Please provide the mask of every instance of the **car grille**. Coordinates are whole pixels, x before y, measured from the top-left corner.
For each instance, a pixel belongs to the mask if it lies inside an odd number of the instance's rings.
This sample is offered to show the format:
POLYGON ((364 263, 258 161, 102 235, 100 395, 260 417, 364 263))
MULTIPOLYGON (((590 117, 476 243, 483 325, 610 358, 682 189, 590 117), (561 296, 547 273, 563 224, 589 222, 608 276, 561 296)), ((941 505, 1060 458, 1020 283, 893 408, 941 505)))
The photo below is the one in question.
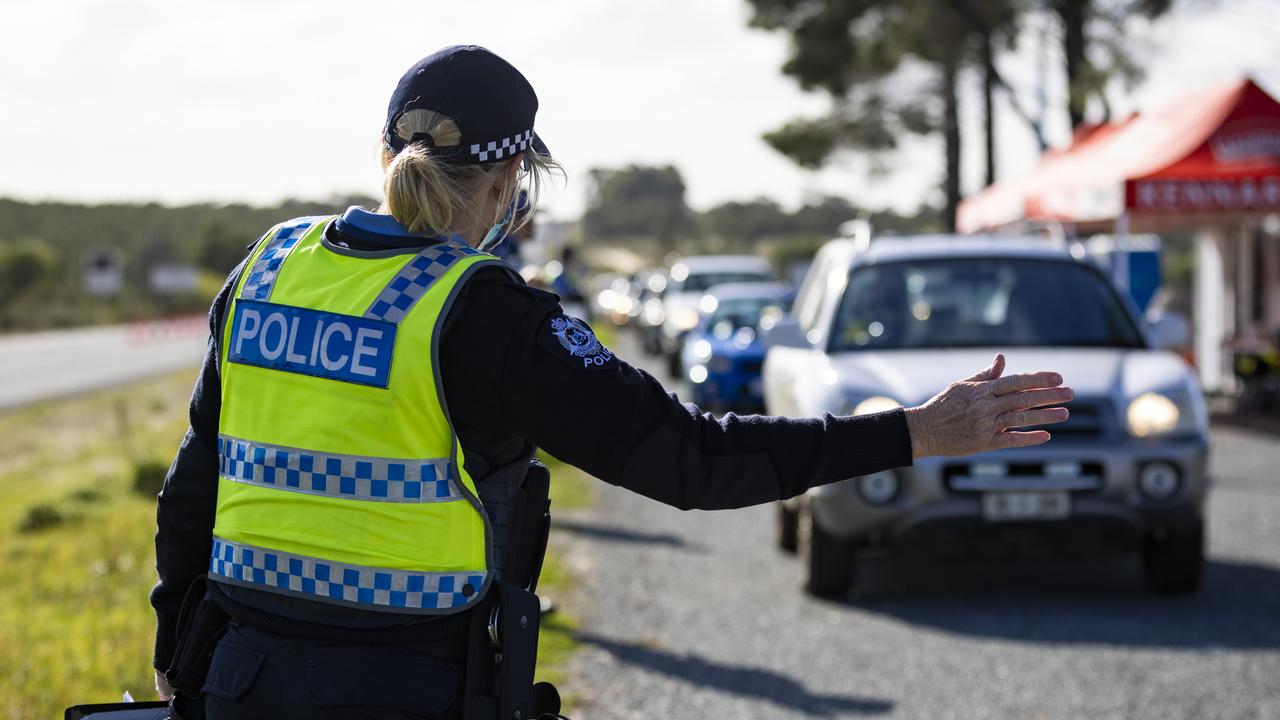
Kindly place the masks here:
POLYGON ((1049 431, 1055 439, 1084 439, 1100 437, 1108 434, 1109 428, 1114 427, 1113 417, 1108 404, 1100 401, 1076 400, 1065 405, 1071 413, 1065 422, 1025 429, 1041 429, 1049 431))
POLYGON ((1063 490, 1088 492, 1101 490, 1105 483, 1105 473, 1103 465, 1098 462, 1059 461, 1048 460, 1041 462, 1028 462, 1006 463, 995 461, 961 462, 949 463, 943 467, 943 480, 948 491, 961 494, 1005 490, 1063 490))

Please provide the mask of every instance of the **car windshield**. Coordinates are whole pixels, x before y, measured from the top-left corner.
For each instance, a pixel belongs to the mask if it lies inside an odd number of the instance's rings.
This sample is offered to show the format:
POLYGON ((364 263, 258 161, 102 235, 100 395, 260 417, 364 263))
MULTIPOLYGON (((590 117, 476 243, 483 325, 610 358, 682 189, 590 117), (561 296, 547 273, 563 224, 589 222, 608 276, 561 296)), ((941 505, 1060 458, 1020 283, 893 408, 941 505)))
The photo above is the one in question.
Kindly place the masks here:
POLYGON ((837 315, 831 340, 832 350, 854 350, 996 346, 1144 347, 1142 337, 1114 291, 1100 274, 1074 263, 1028 259, 990 258, 955 258, 943 260, 891 263, 855 269, 850 275, 837 315))
POLYGON ((691 273, 685 281, 681 290, 685 292, 703 292, 716 285, 731 283, 756 282, 764 282, 772 279, 768 274, 759 272, 745 271, 691 273))
POLYGON ((774 322, 788 311, 791 303, 789 298, 769 297, 719 299, 714 311, 709 314, 706 326, 714 336, 723 339, 732 335, 741 328, 749 328, 753 330, 766 318, 771 318, 774 322))

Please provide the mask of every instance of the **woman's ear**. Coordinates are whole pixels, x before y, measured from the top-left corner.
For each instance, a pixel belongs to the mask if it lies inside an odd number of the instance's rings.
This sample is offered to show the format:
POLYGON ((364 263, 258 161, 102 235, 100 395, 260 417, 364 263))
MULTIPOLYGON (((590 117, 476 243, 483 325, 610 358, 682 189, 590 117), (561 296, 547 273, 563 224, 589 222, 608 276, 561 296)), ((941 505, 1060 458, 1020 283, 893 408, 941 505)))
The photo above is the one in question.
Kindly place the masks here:
POLYGON ((496 174, 495 181, 491 188, 491 193, 495 199, 500 199, 504 190, 515 177, 518 172, 522 162, 522 156, 517 156, 508 165, 504 167, 503 172, 496 174))

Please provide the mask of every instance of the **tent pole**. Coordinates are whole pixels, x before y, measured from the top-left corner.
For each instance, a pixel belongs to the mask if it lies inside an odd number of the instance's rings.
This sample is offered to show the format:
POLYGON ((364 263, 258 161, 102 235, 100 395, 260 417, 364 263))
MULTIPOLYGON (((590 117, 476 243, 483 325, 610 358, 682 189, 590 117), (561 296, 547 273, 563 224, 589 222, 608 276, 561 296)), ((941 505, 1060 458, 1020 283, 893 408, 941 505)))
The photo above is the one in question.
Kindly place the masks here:
POLYGON ((1255 277, 1255 253, 1254 246, 1255 238, 1251 227, 1242 221, 1237 227, 1238 239, 1234 246, 1236 254, 1236 330, 1235 335, 1239 338, 1254 338, 1256 329, 1254 313, 1256 288, 1254 284, 1255 277))
POLYGON ((1196 365, 1202 385, 1207 392, 1214 392, 1221 389, 1223 376, 1223 341, 1226 335, 1225 323, 1227 294, 1222 254, 1218 239, 1221 227, 1206 226, 1196 234, 1193 297, 1194 321, 1194 346, 1196 365))
POLYGON ((1271 227, 1274 223, 1264 222, 1261 239, 1262 245, 1260 255, 1262 261, 1261 284, 1259 291, 1263 293, 1263 329, 1272 341, 1280 340, 1280 235, 1271 227))

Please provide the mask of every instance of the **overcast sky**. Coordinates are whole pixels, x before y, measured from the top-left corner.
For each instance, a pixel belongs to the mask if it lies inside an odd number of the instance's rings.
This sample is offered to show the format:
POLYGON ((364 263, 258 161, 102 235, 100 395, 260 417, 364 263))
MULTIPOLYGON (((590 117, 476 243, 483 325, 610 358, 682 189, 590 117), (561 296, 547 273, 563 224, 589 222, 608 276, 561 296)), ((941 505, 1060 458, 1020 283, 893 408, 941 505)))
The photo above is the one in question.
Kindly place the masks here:
MULTIPOLYGON (((568 188, 549 197, 547 209, 558 218, 580 213, 588 168, 632 163, 676 164, 684 174, 691 204, 700 210, 725 200, 769 196, 791 207, 816 192, 840 195, 859 205, 910 208, 935 197, 942 169, 937 141, 913 140, 888 163, 888 174, 868 175, 864 158, 844 157, 820 173, 801 172, 759 140, 761 133, 799 115, 819 113, 828 105, 822 96, 803 94, 779 70, 787 51, 785 36, 748 29, 746 0, 543 0, 539 2, 367 0, 363 2, 228 0, 3 0, 0 17, 7 38, 0 46, 0 196, 83 201, 243 201, 269 204, 285 197, 322 198, 341 193, 379 194, 376 151, 389 93, 405 68, 438 47, 461 42, 485 45, 521 68, 540 95, 537 129, 570 172, 568 188)), ((1115 109, 1122 112, 1175 99, 1181 91, 1251 74, 1274 94, 1280 89, 1280 0, 1183 0, 1184 10, 1131 34, 1138 54, 1151 62, 1147 80, 1130 95, 1115 93, 1115 109)), ((1035 143, 1019 119, 1006 110, 1001 116, 1000 175, 1009 178, 1035 162, 1035 143)), ((1019 55, 1002 61, 1003 73, 1033 101, 1039 33, 1032 28, 1019 55)), ((974 78, 967 83, 965 189, 976 190, 981 174, 974 78)), ((1049 59, 1050 139, 1065 141, 1060 54, 1054 45, 1049 59)))

